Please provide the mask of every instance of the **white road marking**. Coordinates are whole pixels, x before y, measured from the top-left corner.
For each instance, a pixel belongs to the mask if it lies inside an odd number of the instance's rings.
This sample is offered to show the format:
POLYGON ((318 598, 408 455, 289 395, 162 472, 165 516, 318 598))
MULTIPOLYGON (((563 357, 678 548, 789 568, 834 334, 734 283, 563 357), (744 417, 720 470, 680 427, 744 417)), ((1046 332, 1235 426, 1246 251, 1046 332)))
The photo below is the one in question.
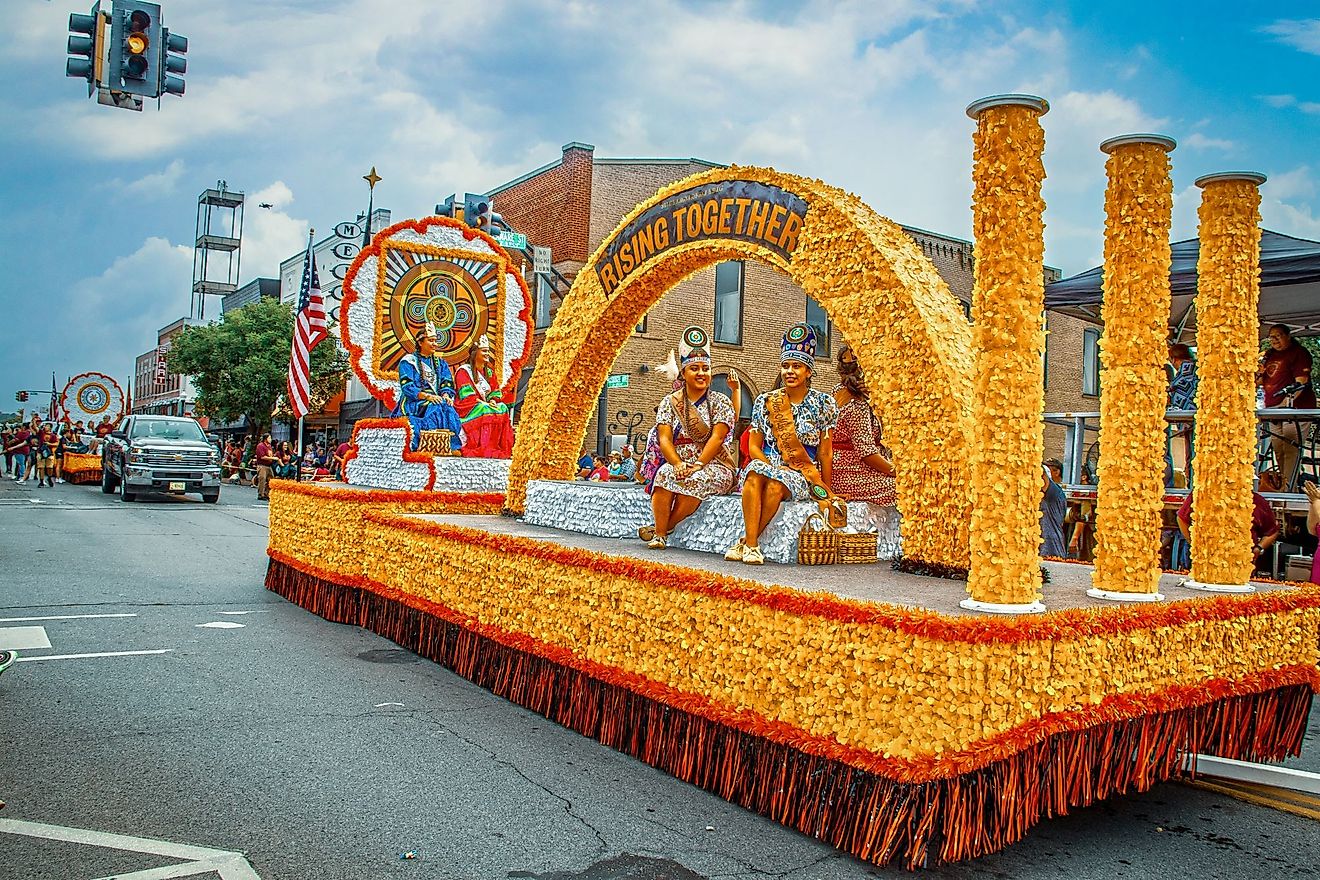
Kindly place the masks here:
POLYGON ((44 626, 24 626, 22 627, 0 627, 0 649, 8 650, 48 649, 52 647, 44 626))
POLYGON ((139 616, 135 613, 108 613, 106 614, 65 615, 0 618, 0 623, 12 623, 19 622, 85 619, 124 618, 139 616))
POLYGON ((57 655, 21 656, 15 658, 15 662, 31 662, 55 660, 100 658, 128 656, 158 655, 172 652, 174 649, 157 649, 155 650, 146 650, 57 655))
POLYGON ((261 880, 241 853, 153 839, 9 819, 0 819, 0 832, 57 841, 188 860, 186 863, 130 873, 112 875, 113 880, 148 880, 191 876, 211 872, 217 873, 223 880, 261 880))
POLYGON ((389 707, 403 707, 406 705, 404 703, 396 702, 384 702, 386 703, 375 704, 374 708, 389 707))
POLYGON ((228 621, 218 621, 216 622, 210 622, 203 624, 196 625, 197 628, 206 628, 225 629, 242 628, 246 625, 228 621))
POLYGON ((245 610, 241 611, 220 611, 219 614, 226 615, 245 615, 250 614, 271 613, 267 610, 245 610))

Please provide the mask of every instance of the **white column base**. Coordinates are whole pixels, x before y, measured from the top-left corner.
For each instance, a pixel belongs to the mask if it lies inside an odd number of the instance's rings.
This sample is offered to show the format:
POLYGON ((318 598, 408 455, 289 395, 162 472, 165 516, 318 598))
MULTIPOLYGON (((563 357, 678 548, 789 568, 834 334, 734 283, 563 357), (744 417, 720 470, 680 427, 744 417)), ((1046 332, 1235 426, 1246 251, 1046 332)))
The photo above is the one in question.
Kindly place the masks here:
POLYGON ((1218 584, 1204 583, 1188 578, 1181 582, 1180 586, 1190 589, 1218 593, 1252 593, 1256 591, 1256 587, 1250 583, 1240 584, 1218 584))
POLYGON ((1003 614, 1029 614, 1042 613, 1047 610, 1045 605, 1039 601, 1022 604, 1011 604, 984 602, 970 598, 964 598, 959 604, 961 608, 968 610, 988 613, 1003 614))
POLYGON ((1158 592, 1152 593, 1139 593, 1110 591, 1092 587, 1087 590, 1087 595, 1092 598, 1115 601, 1138 602, 1142 603, 1159 602, 1164 600, 1164 595, 1158 592))

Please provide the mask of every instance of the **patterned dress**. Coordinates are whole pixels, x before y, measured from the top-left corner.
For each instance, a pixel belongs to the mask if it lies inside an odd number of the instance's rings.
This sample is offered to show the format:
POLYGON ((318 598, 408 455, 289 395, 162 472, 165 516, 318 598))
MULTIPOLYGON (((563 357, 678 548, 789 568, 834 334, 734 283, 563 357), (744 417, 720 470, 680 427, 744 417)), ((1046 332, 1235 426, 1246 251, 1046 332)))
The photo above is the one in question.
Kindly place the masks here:
POLYGON ((404 356, 399 363, 399 381, 401 396, 395 415, 401 413, 409 419, 412 427, 411 450, 417 451, 421 432, 427 430, 446 429, 452 432, 452 449, 457 450, 463 446, 464 437, 461 420, 452 403, 454 388, 452 372, 447 362, 441 358, 410 353, 404 356), (424 393, 436 394, 449 398, 440 402, 421 399, 424 393))
MULTIPOLYGON (((753 458, 742 471, 739 487, 745 482, 748 474, 754 472, 783 484, 790 491, 791 501, 809 500, 809 484, 800 473, 785 465, 769 421, 766 404, 770 391, 756 398, 749 427, 763 435, 762 451, 771 464, 753 458)), ((838 422, 839 410, 831 395, 812 389, 801 403, 791 405, 797 435, 813 462, 817 460, 817 450, 820 443, 838 422)))
MULTIPOLYGON (((653 480, 653 486, 703 500, 713 495, 726 494, 732 489, 736 475, 734 468, 718 457, 688 477, 681 479, 676 476, 674 466, 666 462, 660 465, 653 480)), ((720 392, 708 392, 703 399, 689 405, 689 413, 711 428, 718 424, 725 424, 730 429, 721 447, 729 462, 737 462, 737 450, 733 430, 737 420, 730 399, 720 392)), ((682 404, 674 402, 675 394, 668 394, 662 402, 657 413, 657 426, 668 425, 671 429, 675 450, 684 462, 697 461, 705 444, 692 438, 685 425, 682 404)))
POLYGON ((896 485, 894 477, 882 474, 863 461, 866 456, 877 453, 889 459, 890 453, 882 444, 882 429, 868 402, 861 398, 855 398, 839 409, 838 423, 832 438, 833 457, 831 475, 831 490, 851 501, 864 501, 889 506, 896 505, 896 485))
POLYGON ((501 401, 500 389, 492 387, 493 370, 477 371, 466 363, 459 366, 453 377, 457 395, 454 405, 462 422, 466 440, 462 451, 464 456, 473 457, 510 458, 514 440, 509 406, 501 401))

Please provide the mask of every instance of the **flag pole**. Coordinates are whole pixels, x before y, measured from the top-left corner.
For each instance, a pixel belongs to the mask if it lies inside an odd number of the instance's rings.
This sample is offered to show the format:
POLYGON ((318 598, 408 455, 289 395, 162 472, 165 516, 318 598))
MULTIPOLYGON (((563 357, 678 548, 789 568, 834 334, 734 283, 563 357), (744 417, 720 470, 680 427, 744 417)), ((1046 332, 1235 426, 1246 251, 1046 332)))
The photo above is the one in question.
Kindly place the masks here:
MULTIPOLYGON (((301 482, 302 461, 304 457, 303 442, 303 434, 305 414, 300 414, 297 421, 295 451, 295 482, 301 482)), ((313 249, 315 229, 309 226, 309 233, 307 249, 309 257, 306 265, 310 265, 310 255, 313 249)), ((310 403, 310 350, 308 356, 308 381, 309 391, 308 398, 310 403)), ((297 333, 296 320, 294 332, 297 333)), ((292 392, 289 400, 292 404, 292 392)), ((310 270, 305 268, 305 272, 310 270)))

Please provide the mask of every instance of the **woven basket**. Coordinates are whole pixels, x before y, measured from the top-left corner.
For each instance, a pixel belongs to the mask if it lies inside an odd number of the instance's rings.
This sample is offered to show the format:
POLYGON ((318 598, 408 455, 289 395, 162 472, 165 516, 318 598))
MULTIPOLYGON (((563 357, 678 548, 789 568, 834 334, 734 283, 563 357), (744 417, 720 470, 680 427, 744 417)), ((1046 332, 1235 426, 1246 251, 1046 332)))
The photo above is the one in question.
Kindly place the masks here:
POLYGON ((438 456, 458 456, 460 452, 452 449, 452 443, 453 433, 446 429, 422 430, 419 438, 418 451, 438 456))
POLYGON ((838 562, 842 564, 859 564, 874 563, 878 561, 878 536, 876 532, 863 532, 861 533, 838 533, 838 562))
POLYGON ((839 533, 831 529, 819 513, 811 513, 804 522, 799 534, 797 556, 798 563, 804 565, 823 565, 834 564, 838 561, 839 533), (818 525, 813 529, 813 520, 818 525))

